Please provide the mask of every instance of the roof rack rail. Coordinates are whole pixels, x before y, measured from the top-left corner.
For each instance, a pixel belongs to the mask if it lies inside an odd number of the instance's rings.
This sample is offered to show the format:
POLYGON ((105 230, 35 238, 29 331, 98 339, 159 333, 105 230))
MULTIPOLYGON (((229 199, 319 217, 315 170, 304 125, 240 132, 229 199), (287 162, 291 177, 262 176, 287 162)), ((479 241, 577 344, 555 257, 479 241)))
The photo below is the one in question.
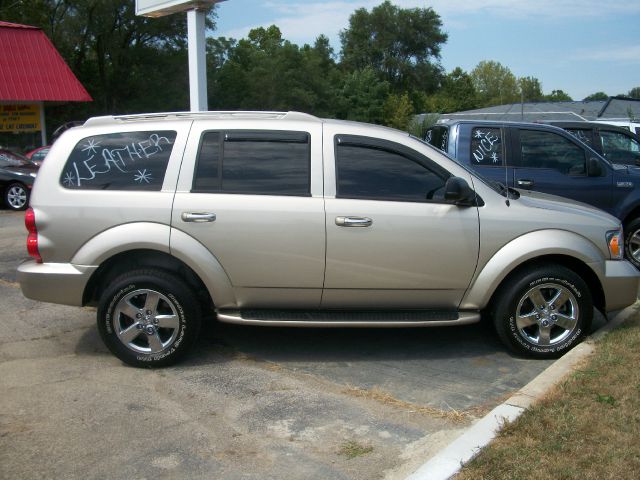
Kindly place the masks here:
POLYGON ((108 116, 93 117, 88 119, 83 125, 88 126, 107 125, 126 122, 137 121, 168 119, 276 119, 299 120, 320 120, 312 115, 300 112, 254 111, 202 111, 200 112, 170 112, 108 116))

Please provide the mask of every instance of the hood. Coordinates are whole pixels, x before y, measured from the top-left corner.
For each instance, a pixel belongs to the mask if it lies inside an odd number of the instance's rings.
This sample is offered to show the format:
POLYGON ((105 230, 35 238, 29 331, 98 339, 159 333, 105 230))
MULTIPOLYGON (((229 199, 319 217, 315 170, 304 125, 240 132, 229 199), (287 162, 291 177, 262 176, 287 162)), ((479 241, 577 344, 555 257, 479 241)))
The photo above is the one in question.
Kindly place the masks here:
POLYGON ((611 164, 615 173, 619 175, 625 175, 640 176, 640 166, 629 165, 625 164, 619 164, 615 163, 611 164))
POLYGON ((517 189, 521 197, 517 200, 528 207, 537 208, 567 214, 574 214, 587 216, 603 222, 611 222, 612 228, 616 228, 620 225, 620 221, 615 217, 599 209, 587 204, 563 197, 543 193, 534 191, 521 190, 517 189))

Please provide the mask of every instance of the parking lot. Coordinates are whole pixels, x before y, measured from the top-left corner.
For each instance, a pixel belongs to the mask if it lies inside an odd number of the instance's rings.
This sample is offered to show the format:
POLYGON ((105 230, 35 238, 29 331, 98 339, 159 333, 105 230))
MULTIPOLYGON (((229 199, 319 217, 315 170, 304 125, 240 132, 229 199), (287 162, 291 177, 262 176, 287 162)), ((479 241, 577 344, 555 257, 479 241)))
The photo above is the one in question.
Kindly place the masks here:
POLYGON ((0 210, 0 430, 0 478, 243 478, 338 479, 403 478, 476 420, 543 371, 551 362, 516 358, 507 352, 488 325, 427 329, 308 329, 241 327, 210 322, 193 354, 179 366, 160 370, 145 370, 126 367, 106 350, 96 332, 93 309, 39 303, 24 299, 17 284, 15 269, 25 255, 25 235, 22 214, 0 210))

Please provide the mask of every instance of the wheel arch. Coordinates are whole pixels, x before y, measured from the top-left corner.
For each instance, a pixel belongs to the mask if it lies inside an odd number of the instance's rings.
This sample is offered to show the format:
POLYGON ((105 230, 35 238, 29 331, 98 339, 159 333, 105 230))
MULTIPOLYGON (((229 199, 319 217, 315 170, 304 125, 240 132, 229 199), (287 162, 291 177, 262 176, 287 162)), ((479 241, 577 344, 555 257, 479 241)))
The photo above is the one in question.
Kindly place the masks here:
POLYGON ((118 253, 103 261, 90 278, 84 290, 82 301, 83 305, 97 305, 101 292, 115 279, 126 272, 138 269, 149 268, 157 269, 172 273, 183 279, 195 292, 203 307, 209 309, 213 308, 213 300, 209 291, 198 275, 185 263, 165 252, 149 249, 134 249, 118 253))
POLYGON ((604 276, 605 259, 601 251, 590 240, 571 232, 559 230, 541 230, 516 238, 501 248, 480 268, 459 308, 463 310, 483 310, 489 306, 499 288, 522 269, 537 264, 549 263, 561 264, 582 276, 592 293, 594 306, 605 313, 606 309, 606 299, 600 277, 604 276))

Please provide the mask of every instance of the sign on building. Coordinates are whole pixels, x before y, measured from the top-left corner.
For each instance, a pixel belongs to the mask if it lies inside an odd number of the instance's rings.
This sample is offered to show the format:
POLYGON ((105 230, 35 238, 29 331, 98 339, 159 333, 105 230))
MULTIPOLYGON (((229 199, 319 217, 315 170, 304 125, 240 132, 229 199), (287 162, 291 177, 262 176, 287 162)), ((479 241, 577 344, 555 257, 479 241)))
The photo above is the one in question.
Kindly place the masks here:
POLYGON ((0 106, 0 133, 24 133, 41 131, 41 116, 40 112, 41 106, 38 104, 4 104, 0 106))

